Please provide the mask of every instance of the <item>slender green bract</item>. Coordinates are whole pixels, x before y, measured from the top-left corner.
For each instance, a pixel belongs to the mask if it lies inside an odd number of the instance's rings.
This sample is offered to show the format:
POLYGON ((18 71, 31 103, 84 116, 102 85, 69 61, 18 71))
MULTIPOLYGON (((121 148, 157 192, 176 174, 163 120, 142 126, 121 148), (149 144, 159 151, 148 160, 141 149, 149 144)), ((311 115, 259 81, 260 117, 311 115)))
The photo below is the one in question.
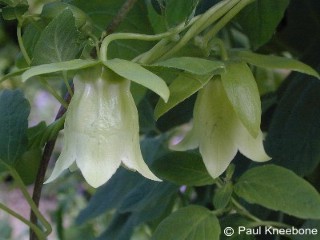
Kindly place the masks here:
POLYGON ((78 70, 94 66, 100 63, 100 61, 94 60, 89 60, 75 59, 69 61, 53 63, 40 65, 32 67, 25 71, 22 75, 22 81, 25 81, 34 76, 38 76, 39 75, 53 73, 63 71, 78 70))
POLYGON ((204 75, 209 74, 215 71, 220 70, 222 71, 224 68, 224 63, 220 61, 214 61, 201 58, 189 57, 178 57, 176 58, 171 58, 167 60, 153 64, 153 66, 158 66, 172 68, 183 70, 190 73, 200 75, 204 75))
POLYGON ((170 93, 170 97, 167 103, 160 99, 155 108, 155 116, 157 119, 163 115, 165 113, 189 97, 207 84, 207 82, 211 79, 212 75, 197 75, 185 73, 181 73, 171 84, 169 87, 170 93))
POLYGON ((221 74, 222 83, 227 95, 230 102, 241 121, 253 137, 257 137, 260 130, 261 116, 261 103, 258 88, 253 75, 250 69, 245 62, 234 61, 226 62, 226 72, 221 74))
POLYGON ((129 61, 121 59, 114 59, 108 60, 103 62, 106 66, 122 77, 137 83, 151 90, 156 93, 167 103, 169 96, 169 90, 163 79, 162 79, 153 73, 136 63, 129 61))
POLYGON ((242 50, 243 51, 232 51, 233 55, 248 63, 259 67, 275 69, 286 69, 296 71, 307 74, 313 76, 317 78, 320 78, 320 76, 318 72, 308 65, 307 65, 302 62, 295 59, 269 55, 264 55, 242 50))

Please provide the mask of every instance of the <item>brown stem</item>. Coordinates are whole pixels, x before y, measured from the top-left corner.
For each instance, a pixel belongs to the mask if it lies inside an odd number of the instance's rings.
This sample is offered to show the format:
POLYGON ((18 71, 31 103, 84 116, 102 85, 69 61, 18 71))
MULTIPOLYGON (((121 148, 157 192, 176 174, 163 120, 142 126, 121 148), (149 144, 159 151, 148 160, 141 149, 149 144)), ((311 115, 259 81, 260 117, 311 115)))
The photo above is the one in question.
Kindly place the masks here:
POLYGON ((111 22, 107 27, 105 33, 102 34, 101 39, 112 33, 117 29, 128 13, 132 8, 137 1, 138 0, 127 0, 122 6, 115 17, 113 18, 111 22))
MULTIPOLYGON (((42 157, 41 161, 37 174, 34 186, 32 198, 37 207, 38 206, 39 206, 40 199, 46 171, 57 139, 57 136, 48 141, 45 146, 42 157)), ((55 120, 57 120, 61 118, 66 111, 66 107, 65 109, 61 104, 61 106, 56 116, 55 120)), ((33 211, 31 209, 30 215, 30 219, 31 223, 36 224, 37 224, 37 218, 33 211)), ((37 240, 37 236, 36 236, 35 232, 30 229, 30 240, 37 240)), ((69 103, 71 99, 71 97, 69 93, 68 92, 64 98, 67 103, 69 103)))
MULTIPOLYGON (((57 135, 55 137, 46 143, 43 153, 42 158, 37 175, 34 186, 32 198, 37 207, 39 205, 41 196, 42 188, 44 181, 45 174, 55 145, 57 139, 57 135)), ((126 0, 116 15, 106 29, 105 33, 101 36, 104 37, 114 32, 116 29, 124 19, 128 13, 133 7, 137 0, 126 0)), ((56 116, 55 120, 60 119, 67 110, 62 106, 61 106, 56 116)), ((30 219, 31 223, 36 224, 38 219, 32 211, 31 211, 30 215, 30 219)), ((38 240, 34 232, 30 229, 30 240, 38 240)), ((72 98, 68 92, 64 99, 68 104, 72 98)))

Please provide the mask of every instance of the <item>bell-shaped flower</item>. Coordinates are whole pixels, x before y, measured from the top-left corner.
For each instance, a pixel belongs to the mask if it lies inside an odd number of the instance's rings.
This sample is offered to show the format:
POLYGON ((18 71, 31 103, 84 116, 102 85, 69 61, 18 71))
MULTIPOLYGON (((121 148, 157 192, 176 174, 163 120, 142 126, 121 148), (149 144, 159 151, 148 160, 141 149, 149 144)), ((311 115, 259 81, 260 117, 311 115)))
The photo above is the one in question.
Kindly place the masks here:
POLYGON ((193 128, 187 134, 181 142, 171 147, 173 150, 182 151, 199 147, 200 154, 201 154, 205 165, 210 175, 215 178, 221 175, 226 169, 236 154, 238 150, 251 160, 261 162, 271 159, 265 152, 263 145, 263 135, 260 130, 256 138, 252 136, 242 123, 231 104, 224 89, 220 79, 216 79, 211 81, 202 89, 198 93, 197 99, 195 104, 193 116, 193 128))
POLYGON ((75 162, 86 180, 92 187, 98 187, 108 181, 121 164, 133 171, 137 171, 145 177, 153 180, 160 181, 149 169, 142 157, 139 141, 139 136, 138 113, 132 96, 130 90, 130 81, 119 77, 107 69, 100 66, 90 70, 86 69, 75 76, 74 81, 74 95, 72 98, 66 114, 64 133, 64 143, 61 154, 55 164, 54 170, 49 178, 46 182, 50 182, 57 178, 64 170, 68 168, 75 162))

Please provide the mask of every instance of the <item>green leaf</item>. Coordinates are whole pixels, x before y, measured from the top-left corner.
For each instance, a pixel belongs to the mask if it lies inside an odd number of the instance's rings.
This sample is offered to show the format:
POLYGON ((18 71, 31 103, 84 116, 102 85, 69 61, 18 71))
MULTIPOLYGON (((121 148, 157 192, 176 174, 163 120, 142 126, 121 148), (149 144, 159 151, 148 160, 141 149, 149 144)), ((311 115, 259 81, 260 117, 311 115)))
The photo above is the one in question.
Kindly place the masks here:
POLYGON ((34 66, 25 71, 22 75, 22 80, 23 82, 30 78, 34 76, 39 76, 37 75, 52 73, 62 71, 64 71, 82 69, 94 66, 100 63, 99 61, 95 60, 89 60, 76 59, 68 61, 47 64, 44 64, 36 66, 34 66))
MULTIPOLYGON (((79 8, 89 16, 93 23, 94 28, 91 31, 97 36, 95 37, 100 38, 101 34, 106 28, 106 24, 111 23, 112 19, 116 16, 124 1, 114 0, 103 1, 99 0, 90 0, 90 4, 87 0, 77 0, 70 3, 79 8)), ((133 7, 125 17, 117 29, 117 32, 143 33, 144 34, 153 34, 152 28, 148 20, 147 11, 144 1, 139 0, 135 3, 133 7)), ((153 42, 149 42, 132 40, 118 40, 111 43, 108 52, 109 58, 113 58, 132 59, 138 55, 150 49, 154 44, 153 42)))
POLYGON ((317 230, 317 234, 311 235, 313 234, 297 235, 292 235, 291 238, 293 240, 318 240, 319 238, 320 220, 308 220, 300 227, 303 229, 313 229, 317 230))
POLYGON ((148 222, 158 222, 158 219, 164 216, 169 210, 171 213, 172 206, 174 202, 173 199, 172 193, 177 192, 177 186, 172 189, 172 184, 151 182, 148 180, 144 179, 142 184, 136 185, 135 189, 129 193, 122 206, 127 206, 126 210, 132 210, 132 212, 119 213, 119 210, 115 213, 113 218, 106 231, 99 236, 96 240, 133 239, 132 234, 134 229, 143 223, 148 222), (148 193, 144 196, 141 196, 144 192, 148 193), (144 203, 139 203, 141 199, 144 203), (147 190, 142 188, 146 186, 147 190), (160 194, 157 192, 161 192, 160 194))
POLYGON ((130 239, 131 235, 134 230, 134 226, 137 224, 136 221, 135 217, 130 214, 120 214, 116 212, 113 217, 112 220, 108 226, 108 228, 97 238, 94 239, 97 240, 116 240, 114 239, 125 240, 130 239))
POLYGON ((128 171, 124 169, 119 169, 113 177, 105 184, 100 187, 95 193, 90 200, 86 207, 79 214, 76 219, 76 224, 82 224, 87 221, 100 215, 111 210, 119 207, 124 199, 125 199, 128 192, 138 184, 143 181, 143 177, 142 177, 136 173, 128 171))
POLYGON ((34 48, 33 58, 32 61, 32 65, 36 65, 68 61, 76 58, 80 51, 81 47, 80 35, 76 28, 75 24, 75 20, 71 11, 66 9, 54 18, 42 32, 34 48))
POLYGON ((307 219, 320 219, 320 196, 316 189, 306 181, 289 170, 275 165, 264 165, 266 166, 256 167, 249 170, 243 174, 235 185, 234 188, 235 193, 250 203, 258 204, 270 209, 278 211, 278 210, 290 215, 300 218, 307 219))
POLYGON ((320 89, 320 84, 319 80, 304 74, 295 74, 287 80, 288 85, 281 97, 274 112, 269 129, 265 144, 266 151, 273 159, 276 164, 292 170, 299 175, 304 176, 311 174, 320 162, 320 97, 319 93, 320 89))
POLYGON ((151 167, 152 171, 161 178, 180 185, 195 186, 200 186, 209 185, 214 183, 214 181, 207 171, 202 159, 198 154, 185 152, 171 152, 155 160, 151 167))
POLYGON ((171 199, 172 195, 178 191, 178 186, 172 184, 167 182, 152 182, 148 180, 144 179, 141 183, 136 185, 126 196, 126 197, 118 209, 118 211, 122 213, 129 212, 141 211, 147 208, 157 208, 158 202, 166 202, 171 199))
POLYGON ((155 125, 154 112, 153 114, 154 110, 152 104, 152 103, 148 97, 144 97, 146 98, 143 98, 137 106, 137 107, 139 114, 139 128, 140 134, 146 134, 154 132, 157 132, 158 130, 155 125))
POLYGON ((252 219, 251 221, 247 218, 237 213, 233 214, 229 214, 221 218, 220 221, 221 229, 226 229, 224 228, 230 227, 237 231, 231 236, 227 236, 224 234, 221 235, 221 240, 255 240, 255 239, 254 235, 248 235, 244 233, 243 232, 239 234, 240 233, 236 230, 240 227, 238 226, 247 226, 251 224, 252 223, 252 219))
POLYGON ((248 63, 259 67, 275 69, 286 69, 296 71, 303 73, 308 74, 315 77, 320 78, 320 74, 311 67, 297 60, 283 57, 275 56, 264 55, 255 53, 248 51, 234 51, 235 56, 248 63))
POLYGON ((195 9, 199 2, 199 0, 158 0, 160 1, 152 0, 147 1, 148 14, 149 20, 153 28, 156 33, 165 32, 166 30, 178 25, 184 22, 188 22, 195 14, 195 9))
POLYGON ((253 137, 257 136, 260 130, 261 116, 261 103, 258 88, 253 75, 250 69, 245 62, 238 62, 235 61, 231 62, 226 62, 226 72, 222 73, 221 76, 223 86, 232 105, 235 111, 243 124, 248 130, 253 137))
POLYGON ((16 19, 21 18, 22 15, 27 11, 28 11, 29 6, 24 4, 20 4, 14 7, 7 6, 7 7, 2 8, 2 15, 4 20, 12 20, 16 19))
POLYGON ((224 209, 228 204, 231 198, 233 191, 233 186, 231 182, 228 182, 220 188, 218 188, 214 195, 213 202, 214 205, 216 209, 224 209))
POLYGON ((159 3, 152 0, 147 0, 146 2, 148 13, 148 18, 153 29, 156 34, 159 33, 165 32, 167 30, 166 21, 164 16, 159 14, 158 13, 153 6, 153 2, 155 4, 159 3))
POLYGON ((15 163, 26 150, 27 148, 27 138, 28 118, 30 111, 30 106, 28 102, 24 97, 22 92, 18 90, 4 90, 0 92, 0 155, 0 160, 11 166, 15 164, 15 163))
POLYGON ((155 114, 154 112, 156 119, 157 119, 165 113, 195 93, 200 89, 206 85, 208 81, 212 78, 212 75, 203 75, 205 76, 194 75, 186 73, 180 73, 176 79, 171 83, 169 87, 170 95, 168 102, 166 104, 161 98, 158 102, 155 108, 155 114))
POLYGON ((41 162, 42 152, 40 148, 34 148, 25 152, 17 162, 15 166, 15 168, 19 174, 25 185, 29 185, 33 183, 34 183, 35 180, 37 175, 40 163, 41 162))
POLYGON ((314 30, 320 28, 320 15, 318 14, 320 7, 320 1, 316 0, 310 0, 306 1, 291 1, 286 11, 285 16, 282 23, 279 24, 279 28, 274 37, 270 42, 274 46, 282 46, 280 51, 286 51, 290 49, 290 52, 295 54, 296 56, 300 56, 307 60, 307 59, 312 60, 307 63, 313 63, 318 64, 319 55, 319 48, 318 40, 320 36, 320 32, 314 30), (315 46, 318 49, 314 49, 315 46), (307 50, 309 52, 306 54, 307 50))
POLYGON ((275 31, 277 26, 283 17, 285 11, 290 1, 288 0, 275 1, 265 0, 256 0, 240 12, 238 16, 238 21, 245 33, 249 38, 252 45, 254 49, 256 49, 264 44, 271 38, 275 31))
MULTIPOLYGON (((23 29, 22 41, 23 39, 24 46, 29 57, 31 59, 33 58, 35 45, 37 44, 38 40, 40 37, 43 30, 44 30, 48 23, 42 19, 41 19, 37 21, 29 21, 23 29)), ((23 53, 19 53, 16 60, 16 66, 19 68, 24 68, 29 67, 29 65, 26 61, 22 54, 23 53)))
MULTIPOLYGON (((91 0, 90 3, 86 0, 78 0, 76 1, 69 1, 67 2, 77 7, 87 14, 91 19, 97 32, 97 38, 104 31, 106 27, 106 23, 110 23, 115 16, 116 16, 124 1, 114 0, 103 1, 99 0, 91 0)), ((144 1, 138 1, 129 12, 125 17, 117 29, 117 31, 122 32, 136 32, 148 34, 152 34, 152 29, 149 23, 148 18, 146 12, 146 7, 144 1)))
POLYGON ((200 0, 165 0, 165 11, 164 13, 168 28, 174 27, 175 26, 181 23, 190 20, 188 19, 194 15, 194 13, 195 9, 199 1, 200 0))
POLYGON ((203 58, 189 57, 178 57, 174 58, 171 58, 167 60, 153 64, 153 66, 158 66, 172 68, 183 70, 190 73, 200 75, 206 75, 210 73, 223 71, 225 66, 223 62, 204 59, 203 58))
POLYGON ((84 26, 89 19, 88 17, 83 11, 76 7, 72 5, 65 2, 51 2, 49 3, 44 5, 42 9, 41 16, 41 17, 50 19, 50 20, 54 18, 66 9, 67 9, 71 10, 75 19, 75 23, 77 28, 84 26))
POLYGON ((27 131, 28 136, 29 148, 41 148, 44 146, 41 144, 41 140, 47 128, 46 122, 42 121, 36 125, 32 127, 28 128, 28 133, 27 131))
POLYGON ((159 77, 151 72, 147 70, 138 64, 133 62, 121 59, 113 59, 103 63, 106 65, 106 66, 122 77, 137 83, 151 90, 159 95, 164 101, 168 101, 169 95, 169 90, 164 80, 159 77))
POLYGON ((0 221, 0 227, 1 237, 0 239, 3 240, 11 239, 13 238, 12 233, 13 232, 12 225, 11 226, 10 222, 8 218, 1 217, 3 218, 0 221))
POLYGON ((216 216, 212 214, 209 210, 200 206, 193 205, 180 209, 170 215, 160 223, 151 239, 154 240, 197 240, 202 239, 219 240, 220 232, 220 227, 219 222, 216 216))
POLYGON ((24 5, 28 5, 28 1, 26 0, 0 0, 0 2, 4 2, 3 3, 8 5, 9 6, 14 7, 20 4, 24 5))

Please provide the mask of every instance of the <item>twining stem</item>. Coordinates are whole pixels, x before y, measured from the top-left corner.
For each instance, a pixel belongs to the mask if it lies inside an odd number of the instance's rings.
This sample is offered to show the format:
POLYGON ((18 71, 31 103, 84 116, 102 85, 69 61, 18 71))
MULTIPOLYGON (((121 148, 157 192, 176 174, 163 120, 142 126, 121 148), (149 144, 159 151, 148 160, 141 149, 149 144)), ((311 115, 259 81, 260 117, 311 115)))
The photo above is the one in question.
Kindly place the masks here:
POLYGON ((23 42, 22 35, 22 28, 23 20, 19 20, 18 22, 17 29, 17 38, 19 46, 19 47, 24 58, 28 65, 30 65, 31 64, 31 60, 27 52, 23 42))
POLYGON ((25 224, 31 228, 36 234, 39 239, 45 239, 46 235, 41 230, 38 226, 32 223, 28 220, 26 219, 22 216, 9 208, 5 205, 1 203, 0 204, 0 209, 1 209, 14 217, 18 219, 25 224))

